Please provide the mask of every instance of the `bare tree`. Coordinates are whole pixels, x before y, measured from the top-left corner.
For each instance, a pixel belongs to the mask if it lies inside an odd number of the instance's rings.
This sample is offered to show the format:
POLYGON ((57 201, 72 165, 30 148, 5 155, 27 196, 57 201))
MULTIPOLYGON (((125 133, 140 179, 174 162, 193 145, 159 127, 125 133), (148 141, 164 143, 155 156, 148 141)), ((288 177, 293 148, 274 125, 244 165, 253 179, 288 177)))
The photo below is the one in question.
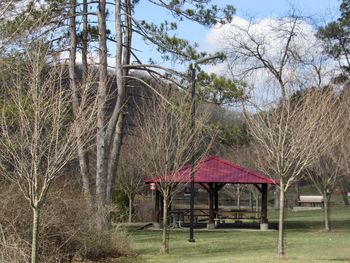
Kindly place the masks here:
POLYGON ((25 59, 17 64, 6 65, 12 68, 13 73, 9 81, 4 83, 5 95, 3 102, 1 123, 0 158, 0 168, 6 179, 11 181, 17 185, 31 207, 33 215, 32 232, 32 250, 31 263, 37 262, 37 253, 38 235, 40 223, 40 212, 45 203, 48 192, 55 179, 64 173, 64 169, 71 160, 75 158, 78 148, 92 140, 95 115, 93 96, 89 96, 89 89, 84 90, 81 94, 81 105, 76 110, 74 115, 71 114, 71 91, 63 85, 64 81, 63 67, 56 65, 47 65, 46 61, 47 49, 38 44, 30 47, 26 54, 25 59), (76 135, 77 126, 81 126, 81 134, 76 135))
POLYGON ((128 222, 131 223, 133 214, 135 196, 140 193, 145 187, 145 175, 144 170, 140 167, 138 157, 137 159, 137 154, 132 152, 139 148, 135 144, 135 150, 131 149, 129 142, 128 144, 129 147, 124 148, 123 154, 120 162, 120 166, 118 176, 117 185, 118 183, 118 188, 122 191, 128 196, 129 204, 128 222))
POLYGON ((349 192, 350 172, 350 152, 349 123, 349 116, 350 111, 349 98, 349 91, 347 85, 343 88, 343 92, 342 96, 345 104, 345 111, 342 118, 342 122, 338 126, 343 132, 338 143, 337 148, 336 154, 333 158, 335 160, 341 171, 341 174, 338 179, 337 183, 342 193, 344 205, 349 205, 347 193, 349 192))
POLYGON ((326 232, 331 230, 330 222, 329 205, 331 195, 336 185, 341 185, 345 180, 344 175, 348 174, 349 153, 348 150, 348 122, 349 117, 348 98, 346 97, 338 100, 339 104, 338 107, 342 107, 341 111, 338 108, 334 114, 340 115, 340 117, 334 119, 332 123, 335 127, 332 135, 334 139, 329 143, 327 149, 325 149, 324 154, 320 156, 310 168, 306 170, 309 179, 311 180, 318 191, 323 196, 324 208, 324 225, 326 232))
POLYGON ((329 203, 332 193, 337 182, 341 176, 341 170, 339 164, 336 159, 337 158, 333 155, 337 155, 336 150, 332 149, 318 159, 313 166, 308 169, 307 172, 308 176, 313 183, 316 188, 323 197, 324 207, 324 225, 326 232, 331 230, 330 226, 329 211, 329 203))
POLYGON ((322 92, 315 92, 311 91, 306 94, 300 105, 293 105, 290 98, 286 101, 282 102, 281 108, 271 109, 267 112, 254 115, 247 114, 247 118, 251 133, 256 143, 260 145, 257 160, 260 168, 267 174, 278 179, 280 192, 279 245, 278 251, 280 256, 284 256, 284 214, 285 194, 289 187, 300 179, 302 171, 311 165, 327 148, 334 138, 333 136, 334 126, 333 120, 338 118, 336 114, 333 115, 334 105, 334 100, 331 93, 322 94, 322 92))
POLYGON ((280 203, 278 249, 278 255, 284 258, 284 239, 285 193, 289 187, 300 179, 301 171, 313 163, 324 151, 333 139, 332 134, 334 130, 333 122, 338 118, 332 89, 322 91, 321 87, 328 82, 325 64, 326 60, 322 52, 322 46, 315 42, 310 29, 299 16, 292 15, 288 17, 280 18, 263 25, 251 23, 244 26, 233 26, 233 33, 226 39, 231 72, 236 75, 247 78, 250 82, 254 81, 255 86, 259 91, 252 92, 252 97, 260 97, 256 102, 243 105, 246 118, 254 143, 258 145, 257 159, 259 168, 268 175, 278 179, 280 191, 280 203), (305 89, 315 86, 315 90, 300 92, 301 87, 305 89))
POLYGON ((212 138, 207 132, 207 137, 204 133, 207 116, 205 113, 197 113, 194 127, 190 116, 191 108, 186 101, 185 93, 180 96, 173 96, 166 99, 154 98, 146 103, 149 105, 142 109, 141 113, 137 119, 138 129, 137 135, 138 149, 138 154, 146 174, 150 177, 158 176, 156 184, 157 188, 163 197, 163 227, 161 251, 168 254, 169 246, 167 237, 168 233, 167 228, 168 208, 171 202, 171 197, 186 186, 190 182, 191 177, 188 173, 185 177, 180 171, 194 158, 196 166, 203 157, 211 146, 212 138))

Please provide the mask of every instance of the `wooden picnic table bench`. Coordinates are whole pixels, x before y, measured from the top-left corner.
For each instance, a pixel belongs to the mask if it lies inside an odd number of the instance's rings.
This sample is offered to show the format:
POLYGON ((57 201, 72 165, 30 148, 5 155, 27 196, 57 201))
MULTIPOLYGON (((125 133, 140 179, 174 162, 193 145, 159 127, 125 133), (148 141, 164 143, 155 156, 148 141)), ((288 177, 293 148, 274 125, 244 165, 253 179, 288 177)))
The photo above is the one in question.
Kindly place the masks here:
POLYGON ((256 219, 256 215, 261 213, 259 212, 261 211, 255 211, 240 209, 242 210, 227 210, 219 211, 218 215, 217 213, 217 218, 222 219, 256 219))
MULTIPOLYGON (((227 209, 225 210, 214 211, 215 218, 214 219, 215 223, 217 224, 224 221, 226 219, 240 220, 259 219, 260 211, 254 211, 242 209, 239 210, 235 209, 227 209)), ((169 211, 170 221, 170 225, 175 228, 181 228, 184 223, 188 223, 190 219, 190 209, 173 209, 169 211)), ((194 210, 194 218, 195 224, 205 221, 209 221, 209 209, 204 209, 198 208, 194 210)))

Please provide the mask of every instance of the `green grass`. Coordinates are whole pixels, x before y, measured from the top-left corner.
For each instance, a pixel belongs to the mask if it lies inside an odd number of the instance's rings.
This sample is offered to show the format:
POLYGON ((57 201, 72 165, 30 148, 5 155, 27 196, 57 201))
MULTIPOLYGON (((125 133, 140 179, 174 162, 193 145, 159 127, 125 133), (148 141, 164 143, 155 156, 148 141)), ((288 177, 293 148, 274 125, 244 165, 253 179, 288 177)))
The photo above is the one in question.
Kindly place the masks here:
MULTIPOLYGON (((200 263, 257 262, 261 263, 282 262, 276 256, 277 231, 259 232, 261 231, 240 231, 236 230, 232 231, 218 230, 213 231, 199 230, 195 230, 195 235, 196 243, 191 243, 187 242, 188 236, 188 231, 176 230, 170 232, 170 253, 167 255, 162 255, 159 251, 161 240, 161 232, 149 230, 136 230, 136 227, 130 227, 129 229, 132 240, 132 246, 137 254, 137 257, 129 260, 128 262, 136 262, 179 263, 181 262, 200 263)), ((286 248, 287 260, 284 262, 306 262, 350 262, 350 208, 336 207, 331 210, 332 228, 332 232, 327 233, 323 231, 322 211, 310 211, 296 212, 288 211, 286 223, 286 248)), ((269 213, 270 222, 276 223, 278 216, 274 211, 269 213)))

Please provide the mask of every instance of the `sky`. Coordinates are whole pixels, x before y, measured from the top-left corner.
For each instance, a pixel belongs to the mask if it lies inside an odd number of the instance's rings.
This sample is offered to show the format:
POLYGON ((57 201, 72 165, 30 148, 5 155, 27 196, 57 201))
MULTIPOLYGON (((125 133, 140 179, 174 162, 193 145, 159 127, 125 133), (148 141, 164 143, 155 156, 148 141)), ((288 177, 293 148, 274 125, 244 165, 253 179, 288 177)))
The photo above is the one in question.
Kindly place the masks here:
MULTIPOLYGON (((260 20, 273 17, 279 15, 286 15, 292 8, 296 9, 304 15, 309 16, 314 23, 321 24, 334 20, 339 16, 339 6, 342 1, 336 0, 296 0, 292 1, 282 0, 215 0, 211 3, 221 6, 228 4, 233 5, 236 9, 236 17, 246 19, 253 18, 256 20, 260 20)), ((198 43, 200 51, 206 51, 213 52, 216 50, 215 41, 211 41, 209 38, 214 29, 202 26, 192 22, 184 21, 186 22, 178 22, 178 27, 177 36, 184 38, 192 42, 198 43)), ((157 23, 165 20, 176 21, 169 12, 150 4, 147 0, 141 0, 135 10, 135 17, 140 20, 145 20, 157 23)), ((145 63, 150 57, 159 63, 163 63, 153 46, 145 45, 142 39, 135 37, 133 41, 134 47, 139 50, 138 55, 145 63)), ((168 66, 176 68, 176 65, 165 63, 168 66)))

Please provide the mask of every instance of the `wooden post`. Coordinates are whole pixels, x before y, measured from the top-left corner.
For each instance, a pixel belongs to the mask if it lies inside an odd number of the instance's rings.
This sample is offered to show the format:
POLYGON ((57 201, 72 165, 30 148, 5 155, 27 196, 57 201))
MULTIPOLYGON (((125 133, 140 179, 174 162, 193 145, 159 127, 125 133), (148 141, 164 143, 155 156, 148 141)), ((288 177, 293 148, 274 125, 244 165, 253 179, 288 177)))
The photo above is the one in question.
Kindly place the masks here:
POLYGON ((209 183, 209 193, 208 191, 209 195, 209 224, 213 224, 214 222, 214 192, 213 183, 209 183))
POLYGON ((155 208, 154 217, 154 221, 160 223, 160 211, 159 207, 160 199, 159 193, 160 194, 158 190, 155 190, 155 208))
POLYGON ((215 199, 214 209, 217 213, 219 209, 219 203, 218 205, 219 201, 218 203, 219 199, 218 192, 220 191, 216 190, 215 191, 214 199, 215 199))
POLYGON ((268 189, 267 184, 262 184, 262 188, 261 194, 262 192, 261 205, 261 219, 260 223, 262 224, 266 224, 268 223, 267 212, 267 199, 268 189))
POLYGON ((159 223, 161 223, 161 219, 163 220, 162 223, 164 222, 164 218, 162 218, 164 205, 164 198, 162 194, 160 194, 160 211, 161 209, 159 216, 159 223))

